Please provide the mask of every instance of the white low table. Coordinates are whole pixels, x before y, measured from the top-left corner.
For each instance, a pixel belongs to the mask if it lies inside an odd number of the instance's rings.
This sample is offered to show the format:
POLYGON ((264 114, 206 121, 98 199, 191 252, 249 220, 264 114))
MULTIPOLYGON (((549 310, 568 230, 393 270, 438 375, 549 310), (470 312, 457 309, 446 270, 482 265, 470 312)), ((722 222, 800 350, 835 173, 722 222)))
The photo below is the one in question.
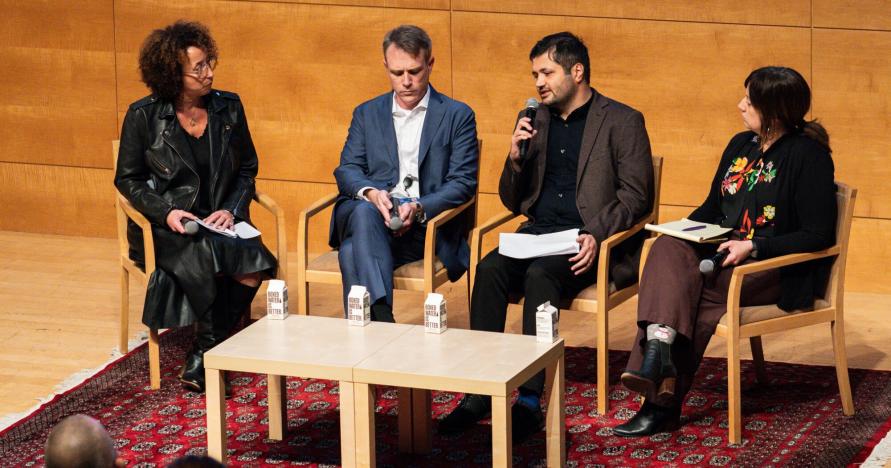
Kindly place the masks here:
POLYGON ((388 385, 418 389, 409 391, 400 390, 399 434, 401 450, 415 453, 429 451, 432 431, 429 390, 439 390, 490 395, 492 399, 493 466, 511 467, 512 455, 510 396, 512 391, 539 371, 546 370, 549 394, 546 418, 547 444, 547 466, 560 467, 565 463, 564 384, 564 343, 562 339, 554 343, 539 343, 534 336, 450 329, 440 335, 427 333, 418 325, 401 334, 354 367, 353 376, 355 395, 356 463, 362 467, 375 467, 375 385, 388 385))
POLYGON ((416 326, 374 322, 364 327, 350 326, 346 319, 291 315, 284 320, 261 319, 215 347, 204 355, 205 366, 208 437, 208 455, 226 463, 226 434, 225 421, 226 405, 223 391, 223 371, 236 371, 268 374, 269 439, 281 440, 286 426, 286 389, 283 376, 296 376, 339 381, 342 466, 355 467, 354 411, 355 401, 352 379, 353 367, 416 326))

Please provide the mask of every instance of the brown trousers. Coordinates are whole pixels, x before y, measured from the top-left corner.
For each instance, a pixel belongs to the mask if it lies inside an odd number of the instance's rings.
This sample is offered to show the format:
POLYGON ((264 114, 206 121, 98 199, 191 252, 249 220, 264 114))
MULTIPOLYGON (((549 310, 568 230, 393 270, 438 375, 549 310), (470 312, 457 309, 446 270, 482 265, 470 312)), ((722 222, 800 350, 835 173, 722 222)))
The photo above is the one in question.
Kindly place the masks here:
MULTIPOLYGON (((701 274, 698 267, 700 261, 715 254, 716 245, 696 244, 668 236, 661 236, 655 241, 645 264, 640 283, 638 305, 638 334, 627 365, 628 370, 639 370, 643 357, 642 350, 646 340, 646 327, 650 324, 664 324, 676 330, 677 336, 671 348, 672 358, 678 372, 675 394, 676 403, 682 404, 685 396, 690 389, 706 348, 721 318, 726 312, 727 295, 733 267, 723 268, 709 276, 701 274)), ((762 305, 776 302, 780 295, 779 273, 777 269, 744 276, 740 306, 762 305)), ((748 258, 745 263, 754 261, 748 258)))

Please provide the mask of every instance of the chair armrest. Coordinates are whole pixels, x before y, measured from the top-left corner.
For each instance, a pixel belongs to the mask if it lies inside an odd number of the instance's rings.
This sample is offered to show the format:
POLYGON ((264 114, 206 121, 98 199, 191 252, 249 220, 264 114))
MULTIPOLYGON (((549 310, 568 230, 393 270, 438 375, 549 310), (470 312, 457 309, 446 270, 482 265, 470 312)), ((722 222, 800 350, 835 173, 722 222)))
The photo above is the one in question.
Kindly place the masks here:
POLYGON ((611 252, 612 249, 644 229, 645 225, 653 220, 655 214, 651 213, 626 230, 621 231, 614 234, 603 241, 598 248, 597 285, 607 285, 607 287, 598 287, 598 301, 605 300, 609 292, 609 267, 611 252))
MULTIPOLYGON (((123 214, 139 226, 143 234, 145 269, 145 273, 148 278, 155 271, 155 257, 153 237, 151 224, 143 214, 136 210, 128 200, 118 193, 117 204, 123 214)), ((124 229, 123 235, 126 240, 126 229, 124 229)), ((126 222, 123 227, 126 228, 126 222)))
POLYGON ((740 319, 739 314, 742 284, 745 275, 818 259, 836 256, 840 253, 840 247, 836 245, 827 249, 816 252, 789 254, 735 267, 730 279, 727 301, 727 312, 729 316, 729 326, 731 330, 731 334, 738 333, 740 319))
POLYGON ((650 251, 654 243, 658 237, 658 234, 657 236, 646 239, 643 244, 642 248, 640 261, 639 266, 639 278, 641 278, 643 272, 644 266, 650 251))
POLYGON ((298 277, 297 282, 301 285, 305 284, 306 270, 308 263, 309 219, 335 203, 339 194, 337 191, 326 195, 312 204, 308 207, 300 212, 298 220, 297 246, 298 260, 298 269, 297 273, 298 277))
POLYGON ((271 213, 275 219, 276 239, 276 257, 278 261, 277 279, 287 280, 287 241, 285 215, 284 210, 268 195, 260 191, 255 191, 254 200, 263 208, 271 213))
POLYGON ((425 284, 433 284, 435 249, 435 244, 436 234, 439 228, 467 209, 470 206, 476 202, 476 196, 473 196, 470 200, 456 207, 444 210, 436 216, 427 222, 427 229, 425 237, 424 256, 424 263, 423 267, 425 284))
POLYGON ((520 216, 509 211, 503 211, 490 218, 480 225, 471 231, 470 260, 469 272, 470 286, 472 291, 473 284, 476 267, 481 258, 482 240, 483 236, 504 224, 520 216))

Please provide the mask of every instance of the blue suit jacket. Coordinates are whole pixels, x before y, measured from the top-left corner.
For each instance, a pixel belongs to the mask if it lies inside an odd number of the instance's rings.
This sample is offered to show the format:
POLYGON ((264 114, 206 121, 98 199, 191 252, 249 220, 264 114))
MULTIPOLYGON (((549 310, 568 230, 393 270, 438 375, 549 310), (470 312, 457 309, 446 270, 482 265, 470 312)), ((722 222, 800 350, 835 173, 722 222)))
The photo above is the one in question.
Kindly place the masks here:
MULTIPOLYGON (((479 152, 474 112, 470 107, 439 93, 431 85, 429 102, 422 130, 419 152, 420 200, 428 220, 444 211, 468 201, 476 192, 478 174, 479 152)), ((346 142, 341 155, 339 166, 334 172, 340 194, 330 228, 329 244, 334 248, 339 247, 340 235, 336 231, 337 206, 344 200, 358 197, 358 191, 366 187, 389 190, 399 182, 399 167, 396 136, 392 116, 393 93, 389 92, 359 105, 354 111, 346 142)), ((453 281, 459 278, 469 267, 469 249, 465 237, 473 221, 468 215, 461 219, 454 219, 439 231, 435 253, 448 270, 449 278, 453 281)))

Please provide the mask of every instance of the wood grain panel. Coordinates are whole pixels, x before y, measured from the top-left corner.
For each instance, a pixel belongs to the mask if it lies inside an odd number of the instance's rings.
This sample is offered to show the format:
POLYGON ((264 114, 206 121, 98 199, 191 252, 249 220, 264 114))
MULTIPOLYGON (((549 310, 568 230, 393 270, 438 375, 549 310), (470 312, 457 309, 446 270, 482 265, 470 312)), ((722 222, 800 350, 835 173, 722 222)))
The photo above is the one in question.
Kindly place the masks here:
POLYGON ((123 113, 129 103, 148 93, 139 81, 135 66, 141 42, 150 31, 180 18, 196 19, 208 25, 218 43, 221 56, 214 87, 238 92, 244 100, 255 143, 262 158, 260 177, 295 181, 332 182, 354 106, 390 89, 382 61, 381 42, 386 31, 402 23, 415 22, 432 36, 436 61, 431 82, 440 91, 451 94, 451 54, 449 42, 449 13, 436 11, 269 3, 214 1, 190 2, 130 1, 119 0, 116 4, 116 31, 119 79, 118 108, 123 113))
MULTIPOLYGON (((0 217, 0 230, 35 232, 81 236, 115 237, 114 192, 112 171, 108 169, 80 168, 11 163, 2 162, 0 166, 0 217)), ((108 158, 108 151, 103 154, 108 158)))
POLYGON ((887 0, 813 0, 813 23, 815 27, 863 29, 891 30, 891 1, 887 0))
POLYGON ((742 83, 750 71, 760 66, 779 63, 794 67, 808 76, 810 53, 810 35, 808 29, 599 19, 585 18, 533 17, 502 14, 474 13, 454 13, 453 20, 455 73, 454 82, 456 96, 470 104, 477 112, 480 133, 491 149, 483 158, 481 188, 485 192, 497 192, 497 180, 517 113, 528 97, 537 95, 530 73, 528 51, 537 39, 545 34, 566 29, 576 32, 588 43, 592 61, 592 85, 605 95, 637 108, 645 115, 654 153, 665 157, 662 198, 669 204, 696 205, 703 199, 721 153, 732 135, 744 129, 736 105, 744 91, 742 83), (498 65, 494 67, 490 57, 498 57, 498 65))
MULTIPOLYGON (((296 260, 298 221, 298 216, 301 211, 317 200, 330 193, 338 191, 335 184, 297 182, 264 180, 260 179, 257 183, 257 187, 272 197, 286 212, 286 217, 288 241, 288 250, 293 253, 296 260)), ((329 208, 311 219, 310 234, 310 252, 322 252, 330 249, 327 244, 331 212, 329 208)), ((252 217, 259 230, 265 234, 264 242, 273 242, 274 225, 271 217, 266 212, 255 205, 252 209, 252 217)))
POLYGON ((544 15, 556 15, 681 21, 769 25, 810 26, 810 2, 806 0, 794 0, 790 1, 772 0, 758 2, 750 0, 743 1, 719 0, 706 2, 663 0, 641 0, 625 1, 603 0, 556 0, 548 2, 533 0, 516 0, 508 2, 497 0, 452 0, 452 9, 456 11, 474 11, 544 15))
POLYGON ((0 64, 4 72, 0 75, 0 161, 46 163, 90 167, 109 167, 108 159, 95 150, 101 142, 111 140, 116 133, 115 106, 115 75, 113 47, 113 20, 111 4, 95 2, 82 5, 58 2, 14 2, 2 1, 0 5, 4 13, 0 19, 0 64))
MULTIPOLYGON (((336 5, 356 6, 379 7, 401 8, 424 9, 449 10, 451 0, 277 0, 281 2, 294 3, 336 5)), ((267 0, 249 0, 252 1, 269 1, 267 0)))
POLYGON ((814 30, 814 105, 813 114, 822 120, 830 135, 836 167, 836 178, 859 189, 854 215, 864 217, 891 218, 891 199, 888 195, 887 182, 891 176, 891 167, 888 163, 888 156, 891 151, 891 65, 887 58, 891 55, 891 33, 859 31, 814 30))

